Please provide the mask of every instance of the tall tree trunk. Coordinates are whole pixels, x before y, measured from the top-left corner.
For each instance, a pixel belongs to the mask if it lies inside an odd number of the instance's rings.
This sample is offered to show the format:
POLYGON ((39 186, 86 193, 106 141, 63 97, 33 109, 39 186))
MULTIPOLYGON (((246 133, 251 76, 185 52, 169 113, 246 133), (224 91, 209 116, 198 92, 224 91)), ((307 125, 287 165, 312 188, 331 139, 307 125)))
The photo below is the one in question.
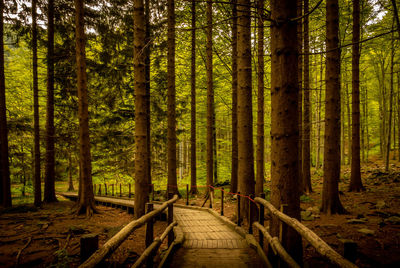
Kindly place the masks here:
POLYGON ((34 206, 41 206, 41 176, 40 153, 40 137, 39 114, 39 109, 38 86, 38 71, 37 40, 37 0, 32 0, 32 47, 33 73, 33 90, 34 112, 34 206))
POLYGON ((394 19, 396 20, 398 35, 399 41, 400 39, 400 22, 397 8, 396 1, 397 0, 391 0, 392 5, 393 7, 394 19))
POLYGON ((238 121, 237 108, 238 110, 237 103, 238 78, 237 57, 238 57, 237 50, 237 19, 237 0, 232 0, 232 137, 231 174, 231 183, 230 192, 237 192, 238 178, 238 140, 237 125, 238 121))
POLYGON ((145 214, 145 205, 148 201, 149 188, 148 169, 148 157, 149 159, 148 142, 149 138, 148 133, 148 125, 149 117, 147 103, 148 95, 146 75, 146 53, 144 53, 146 44, 146 34, 144 5, 143 0, 135 0, 134 3, 134 73, 135 86, 135 141, 136 148, 135 163, 135 207, 134 211, 136 220, 145 214))
POLYGON ((4 43, 3 20, 4 4, 3 0, 0 0, 0 179, 0 183, 1 205, 4 207, 11 207, 12 205, 10 183, 9 161, 8 148, 8 130, 7 126, 6 105, 5 87, 4 58, 4 43))
MULTIPOLYGON (((299 131, 298 160, 299 186, 299 191, 301 192, 303 191, 302 187, 303 177, 302 169, 303 163, 302 155, 303 156, 302 150, 303 150, 302 146, 303 134, 303 123, 302 125, 303 119, 303 58, 302 54, 303 50, 303 39, 302 20, 300 19, 297 23, 297 33, 298 41, 297 43, 299 56, 298 57, 298 81, 299 85, 298 104, 298 117, 299 131)), ((297 6, 297 17, 301 17, 303 13, 302 11, 303 5, 303 0, 297 0, 296 4, 297 6)))
POLYGON ((150 53, 151 42, 150 23, 150 0, 145 0, 145 45, 144 49, 145 53, 145 72, 146 94, 146 115, 147 147, 147 174, 146 174, 148 191, 150 194, 152 181, 151 174, 151 128, 150 115, 151 111, 150 96, 150 53))
POLYGON ((351 144, 352 148, 351 151, 352 155, 351 160, 351 178, 349 188, 350 191, 359 191, 363 190, 363 185, 361 180, 360 159, 360 88, 359 68, 360 50, 359 44, 360 36, 360 4, 359 0, 353 0, 353 34, 352 43, 353 41, 352 50, 352 135, 351 144))
MULTIPOLYGON (((206 148, 207 154, 206 168, 207 172, 206 176, 207 180, 207 186, 213 186, 213 123, 214 97, 213 84, 212 45, 212 0, 207 0, 206 13, 207 20, 206 37, 206 60, 207 82, 207 150, 206 148)), ((211 188, 207 188, 207 193, 211 188)))
POLYGON ((264 22, 263 18, 264 6, 264 0, 258 0, 257 12, 258 24, 257 23, 258 31, 258 39, 257 43, 258 47, 258 64, 257 69, 258 87, 258 91, 257 124, 257 138, 256 161, 257 166, 256 179, 256 187, 255 191, 256 195, 263 193, 264 175, 264 110, 264 22))
POLYGON ((369 154, 369 133, 368 120, 369 116, 368 111, 368 91, 366 86, 365 91, 365 101, 364 105, 365 115, 365 119, 366 137, 366 162, 368 162, 369 154))
POLYGON ((398 125, 398 144, 398 150, 399 162, 400 160, 400 72, 398 72, 397 81, 397 105, 398 125))
POLYGON ((88 104, 87 78, 86 69, 85 37, 84 28, 84 0, 75 0, 75 8, 76 15, 75 19, 76 27, 76 52, 77 74, 78 103, 79 125, 79 137, 80 159, 80 176, 81 174, 80 182, 81 186, 80 187, 81 191, 79 197, 79 204, 77 212, 79 214, 86 213, 86 216, 90 217, 95 210, 95 206, 93 189, 90 144, 89 127, 88 104))
POLYGON ((215 106, 213 102, 213 128, 212 126, 213 132, 213 182, 214 184, 218 182, 218 163, 217 154, 218 156, 217 147, 217 141, 216 122, 216 115, 215 106))
MULTIPOLYGON (((291 217, 300 219, 300 189, 301 181, 298 170, 299 168, 298 156, 299 142, 299 128, 298 103, 299 88, 300 84, 298 80, 298 44, 297 23, 289 20, 296 17, 296 10, 293 6, 299 7, 297 0, 273 0, 271 3, 271 19, 277 23, 271 24, 271 106, 272 115, 271 120, 271 203, 278 209, 284 206, 284 212, 291 217)), ((282 244, 288 252, 298 263, 302 263, 302 240, 298 233, 292 229, 284 225, 282 231, 282 244)), ((271 233, 274 237, 279 235, 279 220, 273 216, 271 228, 271 233)))
POLYGON ((317 101, 318 105, 317 112, 318 116, 317 125, 317 149, 316 170, 320 169, 320 164, 321 144, 321 115, 322 99, 323 75, 324 63, 323 56, 321 53, 320 60, 320 84, 319 88, 317 101))
MULTIPOLYGON (((347 148, 347 162, 350 166, 351 162, 351 140, 352 134, 351 123, 351 119, 350 100, 350 96, 348 84, 347 73, 347 67, 345 68, 346 76, 345 86, 346 96, 346 100, 347 120, 348 123, 347 128, 347 141, 348 139, 347 148)), ((345 66, 347 66, 346 63, 345 66)))
MULTIPOLYGON (((389 173, 389 164, 390 160, 389 155, 390 157, 391 141, 391 132, 393 103, 394 81, 393 82, 394 75, 393 71, 394 63, 394 52, 395 54, 394 47, 394 34, 392 31, 391 40, 391 53, 390 72, 391 70, 390 77, 390 83, 389 104, 389 116, 388 120, 387 139, 385 161, 385 171, 389 173)), ((392 30, 393 28, 394 24, 393 26, 392 24, 392 30)))
MULTIPOLYGON (((251 20, 250 13, 251 0, 239 0, 237 9, 238 15, 238 37, 237 41, 238 55, 238 112, 238 191, 245 195, 254 194, 255 189, 254 178, 254 160, 253 137, 252 99, 252 77, 251 54, 251 32, 250 25, 251 20)), ((241 215, 248 215, 248 202, 241 202, 241 215)))
MULTIPOLYGON (((308 193, 312 192, 310 166, 310 144, 311 126, 310 117, 311 119, 310 108, 311 105, 310 100, 310 81, 309 58, 309 21, 308 16, 304 18, 304 88, 303 92, 304 98, 304 116, 303 120, 302 153, 302 176, 303 192, 308 193)), ((309 0, 304 0, 304 14, 307 14, 309 11, 309 0)))
POLYGON ((325 127, 324 156, 324 177, 322 197, 322 212, 327 214, 344 213, 345 211, 340 201, 339 196, 338 185, 340 177, 340 127, 340 76, 340 55, 338 33, 339 35, 339 9, 338 0, 327 0, 326 9, 326 24, 327 22, 326 45, 327 52, 326 75, 325 127))
POLYGON ((74 191, 74 188, 72 176, 72 154, 71 150, 68 150, 68 172, 69 184, 68 191, 74 191))
POLYGON ((57 201, 55 193, 55 138, 54 115, 54 0, 48 0, 48 34, 47 71, 47 103, 46 126, 46 152, 45 156, 46 160, 45 169, 45 179, 44 198, 44 202, 48 203, 57 201))
POLYGON ((197 186, 196 161, 196 0, 192 0, 191 11, 192 16, 191 21, 192 25, 191 36, 191 185, 190 194, 197 194, 198 192, 197 186))
POLYGON ((167 45, 168 49, 167 58, 167 84, 168 90, 167 94, 168 102, 168 128, 167 133, 168 177, 168 181, 167 192, 169 193, 178 194, 176 167, 177 167, 176 158, 176 102, 175 98, 176 94, 175 83, 175 0, 168 0, 168 22, 167 45))

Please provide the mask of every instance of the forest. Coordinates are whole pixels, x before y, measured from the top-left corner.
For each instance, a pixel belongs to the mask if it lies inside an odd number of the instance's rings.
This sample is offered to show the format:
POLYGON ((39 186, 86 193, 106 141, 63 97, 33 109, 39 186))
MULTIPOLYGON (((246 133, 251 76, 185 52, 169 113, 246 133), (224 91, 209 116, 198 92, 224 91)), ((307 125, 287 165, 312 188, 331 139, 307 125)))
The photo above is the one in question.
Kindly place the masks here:
MULTIPOLYGON (((154 208, 178 195, 176 206, 205 206, 209 201, 211 209, 252 231, 256 218, 264 227, 264 201, 317 234, 320 240, 360 267, 395 267, 400 265, 400 24, 397 0, 234 0, 228 1, 190 0, 0 0, 0 234, 0 266, 37 266, 76 267, 85 261, 78 254, 82 234, 98 233, 101 246, 114 239, 125 226, 144 218, 154 208), (126 202, 126 212, 105 205, 108 197, 132 202, 132 212, 126 202), (347 244, 357 247, 357 252, 347 253, 347 244)), ((331 267, 329 261, 317 257, 308 240, 271 211, 265 214, 268 231, 300 266, 331 267)), ((148 247, 147 226, 136 230, 107 261, 108 265, 131 266, 148 247)), ((172 219, 154 222, 155 234, 172 227, 172 219)), ((177 209, 173 217, 180 227, 181 211, 177 209)), ((170 240, 167 246, 163 241, 159 252, 167 254, 170 240)), ((255 235, 263 251, 263 233, 255 235)), ((172 268, 178 263, 179 257, 173 257, 172 268)), ((269 260, 272 251, 266 246, 266 254, 269 260)), ((259 257, 251 255, 250 260, 257 262, 259 257)), ((192 266, 181 263, 179 267, 192 266)))

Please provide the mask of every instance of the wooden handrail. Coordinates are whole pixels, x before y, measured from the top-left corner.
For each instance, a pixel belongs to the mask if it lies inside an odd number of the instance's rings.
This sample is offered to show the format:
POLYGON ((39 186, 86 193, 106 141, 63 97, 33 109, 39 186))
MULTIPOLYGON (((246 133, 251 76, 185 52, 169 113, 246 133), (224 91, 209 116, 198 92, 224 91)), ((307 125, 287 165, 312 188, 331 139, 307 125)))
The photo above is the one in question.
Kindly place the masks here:
POLYGON ((353 268, 357 267, 356 265, 347 260, 334 250, 324 241, 316 234, 311 230, 302 224, 296 219, 290 217, 276 209, 273 205, 264 199, 258 197, 254 200, 260 204, 267 208, 273 215, 277 217, 288 225, 294 229, 306 240, 322 255, 328 258, 331 262, 335 263, 341 267, 349 268, 353 268))
POLYGON ((294 260, 287 252, 283 247, 279 241, 280 240, 276 237, 272 237, 269 233, 265 228, 264 226, 257 222, 253 222, 253 226, 260 230, 264 235, 269 244, 270 244, 273 251, 275 255, 279 255, 283 261, 284 260, 289 266, 289 267, 296 268, 300 268, 300 264, 299 266, 294 260))
POLYGON ((126 238, 135 230, 154 218, 156 216, 160 214, 167 208, 169 204, 172 204, 178 200, 178 195, 174 195, 174 197, 161 205, 158 209, 154 210, 138 219, 131 222, 122 229, 115 235, 110 239, 100 248, 87 259, 84 263, 79 266, 81 268, 85 268, 94 267, 98 264, 117 249, 126 238))
POLYGON ((156 251, 163 241, 167 236, 173 229, 173 227, 177 225, 177 222, 175 221, 169 225, 160 237, 156 237, 150 246, 145 249, 145 250, 135 263, 130 267, 134 268, 139 267, 150 257, 154 254, 154 251, 156 251))

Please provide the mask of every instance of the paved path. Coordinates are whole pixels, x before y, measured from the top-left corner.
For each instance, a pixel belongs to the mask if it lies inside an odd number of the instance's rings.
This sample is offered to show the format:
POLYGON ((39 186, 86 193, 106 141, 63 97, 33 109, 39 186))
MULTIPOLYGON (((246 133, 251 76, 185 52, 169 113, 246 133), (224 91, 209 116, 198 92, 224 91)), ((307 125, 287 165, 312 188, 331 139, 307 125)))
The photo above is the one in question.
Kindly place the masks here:
POLYGON ((237 267, 263 267, 263 264, 254 250, 250 249, 245 239, 222 222, 213 215, 206 211, 181 208, 174 208, 174 217, 181 229, 183 230, 185 239, 183 246, 175 253, 169 267, 228 267, 232 268, 237 267))

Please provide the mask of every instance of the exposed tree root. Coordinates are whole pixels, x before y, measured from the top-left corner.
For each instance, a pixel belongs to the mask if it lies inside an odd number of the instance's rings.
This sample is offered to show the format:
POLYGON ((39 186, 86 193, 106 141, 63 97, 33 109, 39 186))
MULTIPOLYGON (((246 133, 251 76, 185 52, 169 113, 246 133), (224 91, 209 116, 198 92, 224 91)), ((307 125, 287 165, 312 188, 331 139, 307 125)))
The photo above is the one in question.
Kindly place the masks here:
POLYGON ((19 251, 16 258, 16 268, 19 264, 19 261, 21 254, 24 249, 28 247, 32 240, 32 236, 30 237, 29 238, 27 242, 19 251))

